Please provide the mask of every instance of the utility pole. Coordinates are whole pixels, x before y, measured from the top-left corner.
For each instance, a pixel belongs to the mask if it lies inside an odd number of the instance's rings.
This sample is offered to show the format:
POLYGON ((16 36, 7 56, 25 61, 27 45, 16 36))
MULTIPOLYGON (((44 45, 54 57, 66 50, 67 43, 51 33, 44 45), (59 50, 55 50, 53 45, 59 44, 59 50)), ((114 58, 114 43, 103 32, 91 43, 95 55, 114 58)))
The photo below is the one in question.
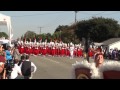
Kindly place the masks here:
POLYGON ((39 34, 41 34, 41 30, 43 27, 37 27, 40 28, 40 30, 39 34))
POLYGON ((86 50, 85 48, 86 56, 86 58, 89 63, 89 51, 90 39, 89 37, 86 37, 85 46, 86 50))
MULTIPOLYGON (((77 28, 77 15, 78 11, 75 11, 75 31, 77 28)), ((75 41, 75 33, 74 35, 74 43, 75 41)))
POLYGON ((77 19, 76 20, 77 17, 77 12, 79 11, 75 11, 75 23, 76 25, 77 19))

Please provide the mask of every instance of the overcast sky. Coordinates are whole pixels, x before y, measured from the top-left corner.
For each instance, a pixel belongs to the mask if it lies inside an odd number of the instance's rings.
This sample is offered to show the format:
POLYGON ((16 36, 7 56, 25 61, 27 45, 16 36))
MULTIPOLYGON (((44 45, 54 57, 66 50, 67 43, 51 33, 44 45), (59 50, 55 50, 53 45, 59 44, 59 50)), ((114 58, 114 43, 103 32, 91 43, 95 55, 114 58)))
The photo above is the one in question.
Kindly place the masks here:
MULTIPOLYGON (((50 34, 54 33, 55 29, 60 25, 70 25, 75 22, 75 12, 73 11, 0 11, 0 13, 10 16, 11 16, 11 20, 12 24, 14 37, 13 38, 15 39, 22 36, 23 34, 24 36, 24 33, 28 31, 28 30, 33 31, 38 34, 39 32, 40 34, 40 28, 38 27, 42 27, 41 29, 41 33, 52 33, 50 34)), ((85 19, 89 19, 95 16, 98 17, 102 16, 103 17, 108 18, 112 18, 116 20, 120 23, 120 11, 78 11, 77 14, 77 21, 83 20, 85 19)), ((0 26, 0 32, 4 32, 8 33, 7 31, 7 27, 5 26, 0 26)))

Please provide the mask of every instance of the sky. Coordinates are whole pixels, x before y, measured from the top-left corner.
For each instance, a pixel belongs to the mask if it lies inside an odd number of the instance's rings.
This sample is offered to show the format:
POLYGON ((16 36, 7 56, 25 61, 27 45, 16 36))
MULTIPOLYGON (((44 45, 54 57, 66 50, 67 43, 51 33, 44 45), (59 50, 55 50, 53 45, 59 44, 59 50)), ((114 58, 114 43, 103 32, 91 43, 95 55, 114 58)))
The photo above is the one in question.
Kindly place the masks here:
MULTIPOLYGON (((14 33, 13 39, 16 39, 20 37, 25 34, 28 30, 31 31, 33 31, 38 34, 40 33, 40 27, 42 27, 41 29, 41 33, 49 33, 53 34, 56 28, 60 25, 70 25, 74 23, 75 21, 75 11, 0 11, 1 14, 4 14, 11 17, 11 21, 13 30, 13 35, 14 33)), ((89 19, 93 17, 102 17, 100 16, 107 18, 112 18, 118 21, 119 25, 120 23, 120 11, 79 11, 76 13, 76 17, 77 21, 85 20, 89 19)), ((0 32, 6 32, 8 34, 7 26, 1 26, 0 24, 0 32)))

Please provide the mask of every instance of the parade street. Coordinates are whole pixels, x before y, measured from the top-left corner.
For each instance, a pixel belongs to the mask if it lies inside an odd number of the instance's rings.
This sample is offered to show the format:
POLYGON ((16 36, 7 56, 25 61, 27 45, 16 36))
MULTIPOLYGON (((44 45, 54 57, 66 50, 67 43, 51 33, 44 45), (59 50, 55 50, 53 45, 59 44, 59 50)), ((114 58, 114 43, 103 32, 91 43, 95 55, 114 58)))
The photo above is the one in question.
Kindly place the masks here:
POLYGON ((72 76, 71 72, 72 68, 72 64, 76 62, 77 61, 81 61, 84 59, 78 58, 71 59, 68 57, 53 57, 47 56, 48 57, 38 56, 37 57, 31 56, 30 60, 34 62, 37 67, 37 71, 36 72, 33 76, 33 79, 69 79, 73 78, 70 76, 72 76))
MULTIPOLYGON (((37 67, 37 70, 35 74, 34 74, 32 79, 72 79, 72 64, 73 64, 77 61, 81 61, 86 59, 83 58, 77 58, 71 59, 68 57, 52 57, 48 56, 46 57, 40 56, 34 57, 36 56, 31 56, 30 60, 34 62, 37 67)), ((90 62, 93 62, 93 59, 90 59, 90 62)), ((104 60, 107 61, 109 60, 104 60)))

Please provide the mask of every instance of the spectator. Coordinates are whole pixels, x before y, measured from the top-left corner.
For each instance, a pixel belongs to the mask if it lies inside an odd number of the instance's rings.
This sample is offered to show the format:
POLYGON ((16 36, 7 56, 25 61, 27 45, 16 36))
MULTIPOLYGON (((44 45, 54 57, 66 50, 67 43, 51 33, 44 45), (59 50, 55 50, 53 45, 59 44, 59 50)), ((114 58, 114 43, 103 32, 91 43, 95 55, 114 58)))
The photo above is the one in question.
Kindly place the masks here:
POLYGON ((23 79, 24 77, 23 75, 22 77, 21 69, 18 65, 19 60, 17 59, 14 60, 15 63, 13 68, 12 69, 11 76, 10 74, 10 79, 23 79))
POLYGON ((3 47, 4 46, 0 45, 0 62, 5 62, 6 58, 6 54, 3 49, 3 47))
POLYGON ((18 57, 20 54, 18 48, 17 50, 17 45, 15 45, 15 48, 13 50, 13 57, 14 59, 18 59, 18 57))
POLYGON ((22 62, 24 63, 21 63, 20 67, 21 67, 22 74, 24 75, 25 79, 29 79, 32 78, 33 73, 35 73, 37 69, 37 68, 34 63, 29 60, 30 56, 29 58, 29 55, 26 55, 26 60, 22 62))
POLYGON ((11 62, 12 62, 12 57, 13 51, 11 51, 11 47, 9 46, 8 45, 6 52, 5 50, 6 54, 6 59, 8 63, 11 62))
POLYGON ((21 59, 18 64, 19 67, 24 60, 25 62, 26 57, 27 56, 23 55, 22 54, 21 59))
POLYGON ((5 79, 6 75, 6 69, 4 68, 5 64, 4 62, 0 62, 0 79, 5 79))
POLYGON ((108 50, 107 52, 108 48, 106 46, 104 53, 104 58, 107 59, 108 57, 108 50))
POLYGON ((0 45, 0 79, 5 79, 6 73, 5 67, 4 69, 6 59, 5 54, 4 50, 3 52, 3 47, 4 46, 0 45))
POLYGON ((118 60, 120 60, 120 50, 118 50, 118 60))

